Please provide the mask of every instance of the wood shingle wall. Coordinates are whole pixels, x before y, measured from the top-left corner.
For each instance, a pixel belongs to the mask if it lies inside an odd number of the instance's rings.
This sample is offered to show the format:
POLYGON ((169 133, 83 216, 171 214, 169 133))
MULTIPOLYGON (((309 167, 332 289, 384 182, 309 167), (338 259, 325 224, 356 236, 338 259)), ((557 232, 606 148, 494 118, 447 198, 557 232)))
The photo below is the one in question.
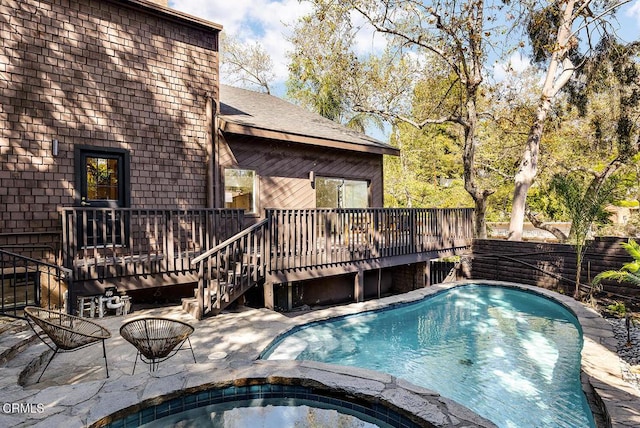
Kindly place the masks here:
POLYGON ((17 241, 29 241, 33 238, 16 238, 16 234, 59 231, 58 207, 76 204, 74 146, 81 145, 129 150, 131 158, 130 194, 132 207, 205 207, 206 145, 208 131, 206 112, 207 97, 217 98, 218 54, 218 30, 179 19, 164 19, 161 14, 133 2, 98 0, 3 0, 0 7, 0 161, 0 245, 17 241), (59 140, 59 153, 55 157, 52 152, 53 139, 59 140))

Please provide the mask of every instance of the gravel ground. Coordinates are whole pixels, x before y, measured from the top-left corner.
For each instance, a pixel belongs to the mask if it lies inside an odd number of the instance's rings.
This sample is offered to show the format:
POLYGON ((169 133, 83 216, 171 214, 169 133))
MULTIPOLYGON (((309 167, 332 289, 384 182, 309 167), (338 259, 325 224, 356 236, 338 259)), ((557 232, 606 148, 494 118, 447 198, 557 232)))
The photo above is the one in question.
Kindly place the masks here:
POLYGON ((622 376, 624 380, 628 382, 640 391, 640 321, 636 320, 630 319, 629 332, 627 330, 627 322, 625 319, 609 318, 606 320, 612 325, 614 334, 618 342, 618 347, 617 351, 621 361, 622 376))

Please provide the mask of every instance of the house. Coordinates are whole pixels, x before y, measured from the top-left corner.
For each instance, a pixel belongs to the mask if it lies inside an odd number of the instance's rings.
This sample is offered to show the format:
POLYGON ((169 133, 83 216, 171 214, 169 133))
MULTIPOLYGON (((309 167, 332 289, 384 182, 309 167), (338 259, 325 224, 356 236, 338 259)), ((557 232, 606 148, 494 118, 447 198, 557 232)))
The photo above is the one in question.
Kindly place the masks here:
POLYGON ((399 150, 271 95, 221 85, 220 90, 220 106, 219 125, 221 140, 216 153, 221 172, 218 182, 225 183, 225 188, 220 190, 219 200, 227 207, 241 207, 248 213, 259 215, 266 208, 356 208, 379 207, 383 205, 383 184, 382 169, 383 155, 399 155, 399 150), (247 180, 257 189, 249 189, 236 186, 241 177, 254 177, 247 180))
POLYGON ((633 217, 636 216, 640 209, 640 208, 637 204, 627 204, 630 206, 623 206, 609 205, 604 208, 610 214, 609 219, 611 223, 617 226, 626 226, 633 217))
POLYGON ((470 210, 429 210, 383 209, 383 155, 398 155, 397 149, 343 127, 277 98, 218 84, 218 42, 222 26, 170 9, 165 2, 141 0, 10 0, 0 5, 0 30, 3 42, 0 65, 0 272, 3 294, 2 311, 32 303, 61 308, 67 290, 70 311, 85 297, 102 293, 108 285, 141 297, 146 289, 163 296, 197 293, 190 304, 196 316, 215 313, 247 292, 271 308, 363 298, 387 292, 393 282, 422 286, 426 281, 428 258, 466 247, 471 236, 470 210))

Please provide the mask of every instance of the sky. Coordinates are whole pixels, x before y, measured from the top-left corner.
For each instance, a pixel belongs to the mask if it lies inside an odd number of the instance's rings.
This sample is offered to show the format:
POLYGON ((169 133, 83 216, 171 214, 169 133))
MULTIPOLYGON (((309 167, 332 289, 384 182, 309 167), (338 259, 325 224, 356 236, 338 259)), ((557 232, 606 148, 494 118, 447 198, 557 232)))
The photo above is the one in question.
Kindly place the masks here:
POLYGON ((174 8, 189 14, 209 20, 223 26, 223 32, 234 36, 242 42, 259 42, 266 51, 270 54, 275 68, 274 72, 279 81, 286 81, 288 60, 285 53, 292 48, 284 37, 292 31, 286 25, 295 23, 298 18, 309 13, 311 9, 308 4, 302 3, 297 0, 283 0, 279 1, 269 0, 170 0, 169 5, 174 8))
MULTIPOLYGON (((241 41, 250 43, 259 42, 272 58, 277 80, 276 86, 281 86, 287 77, 287 52, 293 50, 287 40, 287 35, 291 34, 292 27, 299 17, 303 16, 312 10, 307 1, 293 0, 169 0, 170 6, 183 12, 209 20, 223 26, 223 32, 232 35, 241 41)), ((640 0, 634 0, 621 8, 618 18, 620 23, 619 35, 626 41, 640 40, 640 0)), ((381 37, 369 32, 361 32, 357 38, 355 49, 357 53, 364 53, 380 47, 383 41, 381 37)), ((515 69, 524 68, 527 64, 526 58, 516 56, 511 59, 511 67, 515 69)), ((493 71, 499 75, 504 67, 497 63, 493 71)))

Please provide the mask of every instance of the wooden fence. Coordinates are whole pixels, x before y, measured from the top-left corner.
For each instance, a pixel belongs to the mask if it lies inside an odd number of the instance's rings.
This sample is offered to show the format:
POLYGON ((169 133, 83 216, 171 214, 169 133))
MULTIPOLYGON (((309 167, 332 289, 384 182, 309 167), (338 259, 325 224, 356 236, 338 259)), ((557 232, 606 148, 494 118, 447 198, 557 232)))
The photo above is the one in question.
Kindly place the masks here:
MULTIPOLYGON (((570 245, 538 242, 495 240, 473 240, 471 265, 465 275, 471 279, 499 280, 529 284, 551 289, 558 289, 572 296, 575 287, 576 267, 575 249, 570 245)), ((616 270, 632 259, 620 245, 626 238, 597 238, 589 243, 583 261, 580 283, 588 285, 597 274, 605 270, 616 270)), ((640 297, 640 288, 612 281, 603 282, 605 292, 613 293, 623 296, 640 297)))

